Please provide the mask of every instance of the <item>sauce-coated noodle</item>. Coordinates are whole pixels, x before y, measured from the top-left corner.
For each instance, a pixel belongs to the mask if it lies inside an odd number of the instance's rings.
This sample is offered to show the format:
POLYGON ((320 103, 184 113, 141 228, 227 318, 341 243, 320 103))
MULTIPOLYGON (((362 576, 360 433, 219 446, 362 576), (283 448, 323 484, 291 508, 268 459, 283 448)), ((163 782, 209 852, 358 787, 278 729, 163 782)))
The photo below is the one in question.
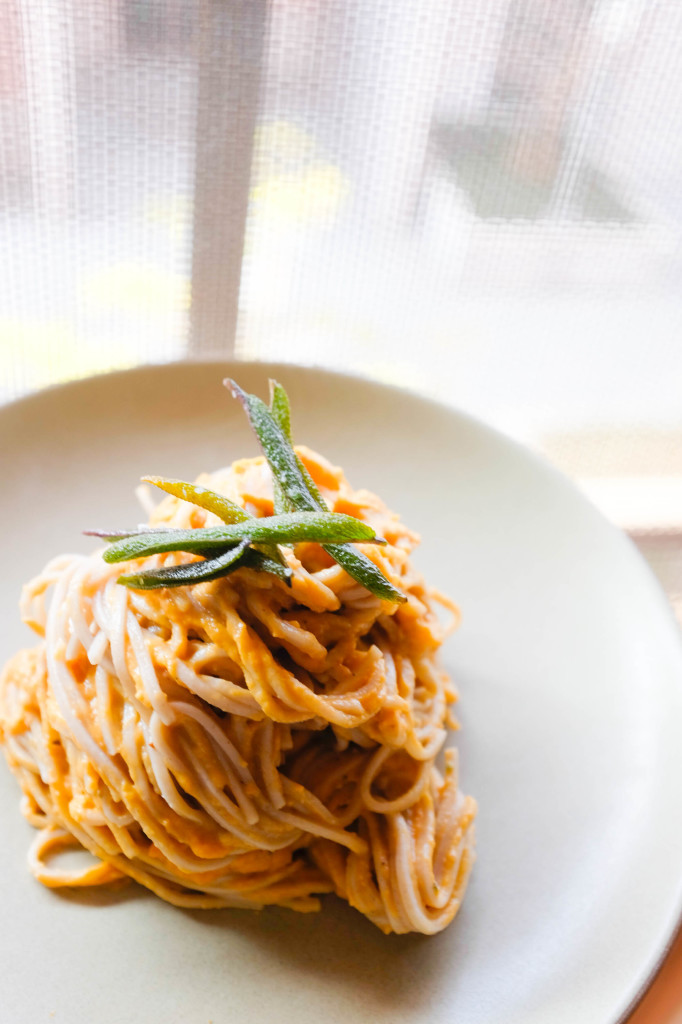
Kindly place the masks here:
MULTIPOLYGON (((0 686, 0 732, 8 762, 23 788, 23 814, 40 831, 28 857, 35 876, 47 886, 99 885, 131 877, 172 903, 187 907, 259 907, 273 903, 302 911, 318 910, 320 894, 334 891, 385 931, 434 933, 447 926, 459 908, 473 861, 475 802, 458 790, 456 752, 448 750, 437 768, 457 694, 435 657, 446 632, 433 608, 437 601, 458 618, 455 606, 427 587, 409 560, 417 539, 375 495, 351 489, 342 473, 307 448, 297 450, 331 509, 368 521, 389 544, 358 546, 409 599, 402 605, 380 600, 352 580, 316 543, 283 550, 294 573, 292 587, 270 575, 243 568, 228 577, 190 587, 137 592, 116 584, 122 566, 104 564, 100 554, 56 558, 23 592, 23 618, 45 639, 38 648, 17 653, 5 669, 0 686), (98 860, 80 872, 62 869, 50 855, 69 845, 86 848, 98 860)), ((272 514, 272 484, 266 462, 258 457, 199 480, 260 516, 272 514)), ((212 515, 176 498, 166 498, 151 515, 151 522, 189 528, 218 523, 212 515)), ((173 553, 145 558, 144 567, 170 565, 189 557, 173 553)))

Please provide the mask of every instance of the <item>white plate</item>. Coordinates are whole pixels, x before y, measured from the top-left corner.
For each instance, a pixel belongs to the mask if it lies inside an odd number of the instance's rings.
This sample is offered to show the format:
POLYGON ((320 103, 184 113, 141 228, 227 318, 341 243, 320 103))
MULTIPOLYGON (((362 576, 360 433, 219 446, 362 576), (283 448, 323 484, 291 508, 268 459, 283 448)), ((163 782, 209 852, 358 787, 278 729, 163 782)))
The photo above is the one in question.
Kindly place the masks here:
MULTIPOLYGON (((629 542, 603 520, 567 481, 531 454, 466 416, 397 390, 320 371, 241 364, 231 370, 245 388, 265 394, 268 374, 274 372, 291 392, 296 436, 345 466, 352 483, 378 491, 424 538, 416 560, 429 578, 460 601, 464 624, 444 650, 445 661, 460 685, 462 785, 479 799, 478 858, 463 910, 449 930, 433 938, 384 936, 358 914, 330 897, 320 915, 302 916, 289 912, 182 912, 132 886, 124 896, 59 894, 35 884, 24 867, 31 831, 19 816, 16 783, 0 764, 1 1020, 18 1024, 59 1021, 69 1024, 156 1024, 366 1022, 377 1024, 614 1024, 649 978, 673 931, 682 903, 682 657, 677 629, 659 588, 629 542)), ((2 565, 0 654, 3 659, 27 639, 15 608, 21 583, 56 552, 89 549, 81 528, 138 521, 133 489, 143 471, 185 477, 257 451, 243 414, 220 385, 227 365, 186 364, 114 374, 43 392, 1 410, 4 559, 2 565)))

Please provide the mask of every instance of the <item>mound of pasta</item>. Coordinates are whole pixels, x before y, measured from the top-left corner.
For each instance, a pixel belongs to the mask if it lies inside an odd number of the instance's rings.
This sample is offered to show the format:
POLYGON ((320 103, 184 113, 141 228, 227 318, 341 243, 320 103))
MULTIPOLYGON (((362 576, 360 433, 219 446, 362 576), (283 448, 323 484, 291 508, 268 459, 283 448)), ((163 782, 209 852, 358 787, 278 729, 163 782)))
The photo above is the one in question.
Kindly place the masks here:
MULTIPOLYGON (((455 749, 443 750, 457 693, 436 659, 446 631, 435 605, 456 624, 457 609, 426 584, 409 559, 418 539, 372 492, 352 489, 341 471, 307 448, 297 447, 297 457, 330 510, 368 523, 387 543, 355 545, 407 599, 389 602, 355 581, 317 542, 303 541, 281 549, 290 576, 286 580, 244 564, 228 575, 186 586, 134 589, 118 584, 119 566, 105 562, 101 554, 57 557, 23 590, 22 616, 44 640, 36 648, 18 653, 7 665, 0 684, 0 733, 9 765, 23 789, 23 814, 39 830, 29 856, 34 875, 47 886, 92 886, 132 878, 174 905, 199 908, 284 906, 300 911, 318 910, 320 894, 335 892, 386 932, 439 932, 453 919, 461 903, 473 861, 475 802, 459 792, 455 749), (95 856, 89 867, 65 870, 51 854, 75 844, 95 856)), ((273 514, 273 477, 265 457, 241 461, 197 481, 259 519, 273 514)), ((151 512, 150 527, 194 530, 220 523, 214 514, 170 495, 151 512)), ((188 561, 178 551, 147 555, 140 565, 165 568, 188 561)))

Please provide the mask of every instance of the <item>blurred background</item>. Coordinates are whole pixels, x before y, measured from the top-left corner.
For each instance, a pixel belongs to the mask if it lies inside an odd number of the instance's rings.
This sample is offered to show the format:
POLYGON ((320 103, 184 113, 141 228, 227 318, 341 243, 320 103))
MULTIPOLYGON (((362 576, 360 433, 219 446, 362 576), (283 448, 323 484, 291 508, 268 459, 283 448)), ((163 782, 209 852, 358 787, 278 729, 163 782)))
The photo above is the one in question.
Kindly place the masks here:
POLYGON ((682 60, 682 3, 671 0, 92 0, 2 0, 0 21, 0 402, 60 380, 142 363, 213 356, 280 360, 342 368, 416 389, 465 409, 541 451, 572 476, 615 522, 631 531, 682 613, 682 60))

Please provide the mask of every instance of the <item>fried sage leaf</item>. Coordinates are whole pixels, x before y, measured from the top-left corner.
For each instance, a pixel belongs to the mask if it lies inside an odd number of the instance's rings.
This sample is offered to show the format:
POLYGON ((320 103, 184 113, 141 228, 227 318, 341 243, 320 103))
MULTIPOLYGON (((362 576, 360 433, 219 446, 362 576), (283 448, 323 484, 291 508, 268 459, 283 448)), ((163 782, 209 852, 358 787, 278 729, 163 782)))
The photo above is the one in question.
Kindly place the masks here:
POLYGON ((322 515, 317 512, 310 513, 291 513, 259 519, 253 518, 241 523, 216 527, 182 530, 159 534, 144 533, 125 539, 114 541, 103 555, 105 562, 112 563, 144 557, 153 554, 171 551, 199 552, 205 550, 226 548, 243 540, 250 542, 269 542, 288 541, 294 543, 304 541, 342 543, 349 540, 374 540, 373 528, 351 516, 329 513, 322 515))
POLYGON ((144 476, 141 481, 154 485, 167 493, 191 503, 218 516, 226 524, 231 524, 243 522, 252 518, 247 511, 223 495, 202 486, 175 479, 171 479, 155 476, 144 476))
MULTIPOLYGON (((291 435, 289 398, 284 388, 271 378, 269 382, 270 390, 270 411, 286 438, 290 440, 291 435)), ((276 476, 272 474, 273 490, 273 505, 275 514, 292 511, 294 507, 284 494, 276 476)))
POLYGON ((319 511, 319 507, 311 495, 301 469, 296 455, 289 441, 263 401, 255 395, 246 394, 232 379, 226 379, 225 384, 234 397, 238 399, 244 408, 273 474, 290 506, 299 511, 319 511))
POLYGON ((346 544, 329 544, 323 546, 325 551, 344 568, 347 573, 374 595, 391 602, 402 603, 406 601, 406 597, 404 593, 393 585, 375 564, 361 552, 346 544))
POLYGON ((225 576, 239 568, 239 563, 248 548, 248 541, 243 541, 233 548, 216 557, 195 562, 185 563, 123 575, 118 578, 119 583, 135 589, 156 589, 164 587, 177 587, 209 581, 225 576))
MULTIPOLYGON (((284 388, 276 381, 270 379, 271 396, 272 394, 270 410, 272 415, 293 452, 301 474, 308 490, 317 507, 322 511, 329 511, 328 507, 307 469, 293 448, 293 443, 291 427, 291 414, 288 396, 284 388)), ((295 507, 294 503, 282 494, 281 502, 282 508, 287 511, 293 511, 295 507)), ((275 483, 276 489, 281 492, 279 485, 275 483)))
POLYGON ((270 395, 270 410, 273 417, 287 439, 291 440, 291 413, 289 397, 283 386, 273 379, 269 379, 270 395))
MULTIPOLYGON (((203 486, 176 479, 169 479, 156 476, 148 476, 142 478, 144 482, 150 483, 169 494, 182 499, 218 516, 226 524, 232 524, 249 520, 254 518, 248 511, 224 496, 203 486)), ((277 545, 268 545, 264 544, 259 546, 260 551, 271 561, 278 562, 281 566, 286 567, 286 562, 277 545)))
POLYGON ((276 576, 286 583, 287 586, 291 586, 291 581, 293 573, 291 569, 286 563, 282 563, 274 560, 265 554, 255 546, 248 548, 243 556, 240 564, 246 567, 251 568, 257 571, 264 571, 276 576))
MULTIPOLYGON (((387 579, 379 567, 362 552, 348 545, 323 545, 326 552, 345 569, 349 576, 372 593, 386 601, 401 602, 408 600, 405 595, 387 579)), ((270 415, 280 429, 284 441, 288 446, 298 465, 299 471, 308 491, 309 497, 320 511, 327 510, 327 506, 314 481, 301 461, 294 451, 291 434, 291 412, 288 395, 282 385, 275 381, 270 381, 270 415), (274 401, 274 395, 278 396, 278 400, 274 401)), ((283 499, 283 507, 296 508, 296 496, 285 492, 283 499)), ((276 474, 268 457, 259 432, 253 420, 251 421, 276 480, 276 474)))

